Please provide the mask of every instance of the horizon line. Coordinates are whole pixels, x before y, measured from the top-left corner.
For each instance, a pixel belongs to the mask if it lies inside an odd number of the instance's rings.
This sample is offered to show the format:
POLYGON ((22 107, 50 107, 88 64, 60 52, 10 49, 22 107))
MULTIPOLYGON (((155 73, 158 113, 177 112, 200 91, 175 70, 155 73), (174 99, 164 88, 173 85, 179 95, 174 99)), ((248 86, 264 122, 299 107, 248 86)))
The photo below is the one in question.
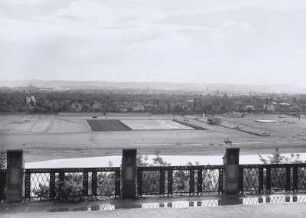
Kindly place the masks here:
POLYGON ((21 79, 16 79, 12 80, 0 80, 0 85, 1 83, 10 82, 32 82, 30 81, 37 82, 88 82, 115 83, 134 83, 136 84, 147 83, 176 84, 190 85, 194 84, 201 85, 227 85, 248 86, 281 86, 290 88, 305 89, 306 89, 306 87, 304 86, 293 86, 288 84, 276 83, 257 83, 253 84, 247 83, 236 83, 216 82, 187 82, 167 81, 121 81, 101 80, 82 80, 62 79, 25 79, 27 80, 21 79))

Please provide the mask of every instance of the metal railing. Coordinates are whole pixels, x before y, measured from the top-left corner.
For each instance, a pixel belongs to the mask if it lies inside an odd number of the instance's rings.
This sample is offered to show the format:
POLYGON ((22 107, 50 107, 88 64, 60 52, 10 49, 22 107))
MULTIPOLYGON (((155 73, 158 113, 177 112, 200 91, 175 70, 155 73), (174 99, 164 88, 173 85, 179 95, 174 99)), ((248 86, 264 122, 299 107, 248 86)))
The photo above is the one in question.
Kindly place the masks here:
POLYGON ((286 193, 291 192, 295 193, 300 192, 306 192, 306 164, 269 164, 265 165, 239 165, 239 172, 240 189, 242 193, 249 194, 261 194, 282 193, 286 193))
POLYGON ((50 169, 27 169, 24 171, 25 177, 25 200, 53 200, 55 199, 68 200, 72 198, 76 199, 80 198, 81 199, 85 197, 120 197, 120 168, 114 167, 109 168, 72 168, 50 169))
POLYGON ((207 193, 216 193, 221 194, 223 191, 223 165, 209 165, 205 166, 166 166, 138 167, 137 170, 137 184, 138 196, 151 195, 165 195, 169 196, 176 195, 199 195, 207 193))
MULTIPOLYGON (((75 199, 82 198, 97 198, 120 197, 121 169, 118 167, 110 167, 108 168, 69 168, 47 169, 28 169, 24 170, 24 194, 25 200, 69 200, 70 197, 75 199)), ((137 167, 137 195, 142 196, 155 195, 162 196, 185 195, 223 194, 223 183, 224 165, 202 165, 200 166, 159 166, 137 167)), ((275 164, 253 165, 239 165, 239 183, 240 193, 248 195, 257 194, 298 193, 306 192, 306 163, 301 164, 275 164)), ((5 197, 6 177, 6 169, 0 169, 0 201, 3 201, 5 197)))
POLYGON ((6 169, 0 169, 0 202, 4 200, 5 199, 5 195, 6 179, 6 169))

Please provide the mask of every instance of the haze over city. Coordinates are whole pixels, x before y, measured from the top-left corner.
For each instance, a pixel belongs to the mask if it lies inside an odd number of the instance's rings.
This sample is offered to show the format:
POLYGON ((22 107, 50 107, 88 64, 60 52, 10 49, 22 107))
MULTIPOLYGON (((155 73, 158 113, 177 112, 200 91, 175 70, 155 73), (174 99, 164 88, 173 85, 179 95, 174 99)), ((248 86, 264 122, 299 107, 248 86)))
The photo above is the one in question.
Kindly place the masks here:
POLYGON ((0 0, 0 48, 1 52, 0 65, 0 80, 74 80, 89 81, 93 80, 121 82, 188 82, 265 85, 278 84, 302 88, 306 87, 305 77, 306 41, 306 2, 302 0, 247 1, 243 0, 234 1, 192 0, 187 2, 182 0, 171 1, 159 0, 149 1, 139 0, 107 1, 64 0, 58 1, 32 0, 30 1, 0 0))

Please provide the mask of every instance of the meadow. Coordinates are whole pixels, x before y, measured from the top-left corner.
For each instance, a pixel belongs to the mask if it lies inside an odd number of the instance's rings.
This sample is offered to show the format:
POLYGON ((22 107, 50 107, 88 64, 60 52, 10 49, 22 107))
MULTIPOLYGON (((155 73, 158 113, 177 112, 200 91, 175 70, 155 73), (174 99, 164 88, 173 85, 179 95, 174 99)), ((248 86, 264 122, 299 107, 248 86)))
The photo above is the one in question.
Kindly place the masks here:
MULTIPOLYGON (((306 122, 305 117, 299 118, 280 115, 259 115, 249 114, 242 118, 231 118, 220 115, 221 120, 234 126, 246 127, 269 132, 271 136, 258 136, 243 132, 236 128, 229 128, 213 125, 207 125, 207 130, 196 130, 184 125, 173 122, 174 115, 155 115, 145 114, 131 115, 127 114, 121 115, 112 114, 106 117, 100 116, 96 119, 118 120, 132 130, 128 131, 92 131, 87 121, 93 119, 91 114, 38 115, 18 114, 0 115, 0 150, 23 149, 26 161, 38 161, 64 158, 95 157, 122 154, 122 149, 137 148, 139 154, 154 154, 158 152, 162 155, 223 155, 226 147, 239 147, 242 154, 272 154, 277 147, 281 153, 306 153, 306 122), (278 123, 259 123, 253 121, 262 119, 276 120, 278 123)), ((196 119, 198 116, 188 116, 189 119, 196 119)))

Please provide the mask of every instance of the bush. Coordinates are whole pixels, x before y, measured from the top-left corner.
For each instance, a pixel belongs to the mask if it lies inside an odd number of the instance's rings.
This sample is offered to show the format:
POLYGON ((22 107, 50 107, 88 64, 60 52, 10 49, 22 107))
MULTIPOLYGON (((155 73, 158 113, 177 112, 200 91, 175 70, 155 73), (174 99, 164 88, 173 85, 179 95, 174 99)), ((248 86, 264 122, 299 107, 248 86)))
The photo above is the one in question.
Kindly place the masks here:
POLYGON ((6 153, 4 152, 0 152, 0 169, 5 169, 6 167, 6 153))
MULTIPOLYGON (((69 174, 67 175, 66 175, 64 180, 62 183, 57 177, 55 185, 55 200, 71 202, 77 202, 85 200, 85 196, 83 196, 83 183, 82 185, 83 178, 82 174, 69 174)), ((33 194, 35 198, 39 198, 39 200, 49 200, 50 192, 50 186, 45 184, 39 183, 38 188, 33 190, 33 194)))
POLYGON ((102 173, 98 173, 97 180, 97 195, 104 196, 111 196, 115 194, 115 174, 113 173, 108 173, 104 172, 102 173))
POLYGON ((57 198, 57 200, 72 202, 76 202, 83 201, 86 199, 83 195, 83 185, 82 183, 83 179, 83 175, 81 174, 69 174, 67 175, 66 175, 64 180, 63 182, 59 181, 56 184, 55 191, 57 198))
POLYGON ((264 164, 289 164, 298 163, 302 163, 304 162, 300 160, 300 154, 297 154, 291 153, 290 156, 283 155, 279 153, 279 149, 277 148, 276 148, 274 154, 271 156, 267 156, 266 158, 260 155, 259 154, 260 161, 264 164))
MULTIPOLYGON (((84 188, 83 187, 83 175, 76 173, 66 173, 64 181, 62 183, 57 176, 55 187, 55 200, 71 202, 75 202, 84 201, 86 196, 83 195, 84 188)), ((98 172, 97 179, 97 196, 110 196, 114 195, 115 191, 115 173, 102 173, 98 172)), ((33 195, 41 200, 48 200, 50 195, 50 186, 45 184, 39 183, 38 188, 33 190, 33 195)), ((88 184, 91 185, 91 177, 88 177, 88 184)))

